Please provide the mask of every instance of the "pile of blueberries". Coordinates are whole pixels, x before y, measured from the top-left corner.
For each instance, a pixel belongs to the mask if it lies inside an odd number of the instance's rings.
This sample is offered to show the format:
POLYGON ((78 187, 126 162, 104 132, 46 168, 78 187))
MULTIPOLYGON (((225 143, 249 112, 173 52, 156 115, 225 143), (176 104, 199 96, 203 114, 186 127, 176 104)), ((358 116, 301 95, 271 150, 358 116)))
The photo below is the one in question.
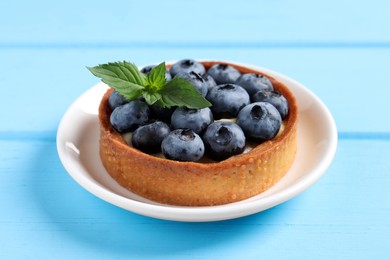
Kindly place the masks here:
MULTIPOLYGON (((199 161, 205 153, 213 160, 220 161, 241 153, 244 151, 246 139, 259 142, 274 138, 280 129, 282 121, 288 113, 288 103, 285 97, 278 92, 274 90, 272 83, 267 77, 257 74, 242 74, 232 66, 225 64, 215 64, 207 72, 202 64, 194 60, 186 59, 173 64, 170 70, 166 72, 166 81, 170 80, 175 77, 180 77, 187 80, 213 105, 209 108, 197 109, 188 109, 183 107, 171 108, 161 108, 155 105, 150 106, 141 99, 128 102, 116 90, 109 96, 109 105, 112 111, 110 121, 115 130, 120 133, 132 132, 131 145, 140 150, 147 153, 156 153, 161 151, 166 158, 179 161, 199 161), (218 119, 230 119, 234 117, 236 123, 218 119)), ((151 65, 144 68, 140 72, 147 74, 155 66, 151 65)))

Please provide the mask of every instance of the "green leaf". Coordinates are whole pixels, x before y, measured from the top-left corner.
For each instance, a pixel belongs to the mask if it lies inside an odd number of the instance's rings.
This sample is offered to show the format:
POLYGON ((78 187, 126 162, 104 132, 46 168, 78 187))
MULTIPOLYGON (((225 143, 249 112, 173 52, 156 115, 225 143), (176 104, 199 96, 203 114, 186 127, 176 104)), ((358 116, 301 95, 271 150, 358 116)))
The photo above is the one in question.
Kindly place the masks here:
POLYGON ((143 96, 149 105, 155 104, 162 107, 183 106, 194 109, 198 109, 211 106, 211 103, 206 100, 194 87, 190 82, 182 78, 176 78, 166 83, 165 76, 166 71, 165 62, 162 63, 152 69, 147 76, 140 72, 134 64, 124 61, 122 62, 116 62, 99 65, 95 67, 87 67, 90 72, 101 79, 105 83, 117 91, 128 100, 133 100, 141 96, 143 96))
POLYGON ((197 91, 193 85, 186 80, 182 78, 175 78, 170 81, 166 83, 162 89, 158 92, 161 94, 161 98, 157 104, 164 106, 162 107, 183 106, 193 109, 198 109, 208 107, 210 107, 212 104, 208 101, 197 91))
POLYGON ((166 69, 165 62, 162 63, 155 67, 149 72, 147 76, 147 80, 149 84, 149 87, 159 90, 163 87, 166 81, 165 77, 166 69))
POLYGON ((165 106, 161 99, 161 98, 154 103, 156 105, 158 105, 156 106, 163 108, 168 106, 165 106))
POLYGON ((88 70, 94 75, 100 78, 105 83, 117 91, 128 100, 133 100, 138 97, 142 95, 143 90, 147 84, 146 76, 140 72, 134 64, 130 63, 123 61, 125 62, 117 62, 99 65, 95 67, 87 67, 88 70))
POLYGON ((146 102, 150 105, 151 105, 155 103, 161 99, 161 95, 157 92, 148 92, 146 91, 142 93, 143 97, 144 97, 146 102))

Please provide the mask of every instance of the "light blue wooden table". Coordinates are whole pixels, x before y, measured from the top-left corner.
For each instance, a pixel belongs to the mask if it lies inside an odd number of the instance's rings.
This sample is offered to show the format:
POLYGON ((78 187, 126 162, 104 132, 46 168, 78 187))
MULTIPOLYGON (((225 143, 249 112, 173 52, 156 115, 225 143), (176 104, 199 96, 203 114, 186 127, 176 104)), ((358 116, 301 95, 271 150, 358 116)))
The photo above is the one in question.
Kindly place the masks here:
POLYGON ((360 1, 178 1, 68 1, 62 2, 38 1, 0 1, 0 91, 0 259, 235 259, 390 259, 390 122, 389 118, 390 76, 390 3, 384 0, 360 1), (91 195, 70 178, 59 161, 55 144, 57 127, 64 112, 77 97, 98 81, 84 67, 109 61, 130 60, 140 65, 189 57, 230 60, 262 66, 285 74, 305 84, 327 104, 337 123, 339 134, 339 144, 335 160, 324 176, 311 188, 288 202, 261 213, 235 220, 207 223, 180 223, 153 219, 122 210, 91 195))

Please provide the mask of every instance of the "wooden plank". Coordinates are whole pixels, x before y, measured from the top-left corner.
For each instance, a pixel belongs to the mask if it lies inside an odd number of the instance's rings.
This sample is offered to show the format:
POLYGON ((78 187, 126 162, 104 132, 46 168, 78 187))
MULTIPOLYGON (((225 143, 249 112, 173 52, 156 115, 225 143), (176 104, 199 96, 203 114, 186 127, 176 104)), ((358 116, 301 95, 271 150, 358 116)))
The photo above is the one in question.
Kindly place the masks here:
POLYGON ((390 131, 390 120, 385 120, 390 89, 387 85, 390 65, 390 49, 323 49, 319 50, 307 49, 234 49, 230 50, 222 49, 167 49, 132 48, 113 50, 4 50, 0 52, 3 62, 0 63, 0 84, 2 91, 2 108, 0 114, 2 121, 0 128, 1 135, 15 135, 15 131, 26 137, 25 132, 34 132, 30 135, 41 135, 42 131, 47 133, 54 138, 57 126, 63 114, 70 105, 79 95, 98 82, 84 67, 91 66, 110 61, 125 60, 130 60, 139 65, 151 64, 166 60, 172 60, 186 58, 203 58, 236 61, 269 68, 278 71, 303 83, 323 100, 333 114, 340 132, 354 132, 373 133, 390 131))
POLYGON ((80 46, 139 46, 145 44, 175 46, 179 45, 208 46, 213 45, 258 46, 279 45, 286 46, 305 45, 314 46, 323 44, 331 46, 356 45, 371 46, 384 45, 388 46, 390 42, 389 19, 388 12, 390 5, 389 1, 373 0, 369 2, 355 1, 323 1, 319 2, 307 1, 265 1, 227 2, 222 0, 212 1, 205 0, 195 1, 117 1, 67 1, 62 3, 43 0, 30 2, 1 1, 0 8, 3 12, 0 18, 0 47, 39 47, 55 46, 59 47, 80 46))
POLYGON ((0 141, 0 207, 3 211, 0 215, 0 259, 51 258, 56 255, 66 259, 73 258, 141 258, 178 259, 188 258, 245 259, 314 259, 384 259, 388 257, 390 225, 390 205, 385 201, 390 195, 390 179, 389 170, 390 141, 364 141, 348 140, 340 142, 335 160, 329 170, 313 187, 286 203, 262 213, 240 219, 211 223, 181 223, 157 220, 137 215, 115 207, 91 195, 75 183, 66 173, 58 159, 54 141, 30 141, 26 142, 12 141, 0 141))

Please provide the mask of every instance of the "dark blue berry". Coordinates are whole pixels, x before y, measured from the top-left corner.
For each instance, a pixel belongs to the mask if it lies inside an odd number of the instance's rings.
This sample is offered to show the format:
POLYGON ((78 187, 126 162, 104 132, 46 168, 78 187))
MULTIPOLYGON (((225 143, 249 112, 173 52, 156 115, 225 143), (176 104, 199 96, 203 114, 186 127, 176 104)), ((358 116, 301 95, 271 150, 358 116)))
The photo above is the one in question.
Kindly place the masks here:
POLYGON ((179 73, 181 72, 188 73, 192 71, 201 75, 205 74, 205 67, 200 63, 192 59, 185 59, 177 62, 171 66, 170 71, 170 72, 173 78, 174 77, 179 73))
MULTIPOLYGON (((156 65, 149 65, 145 67, 140 70, 143 74, 147 75, 155 66, 156 68, 156 65)), ((166 81, 170 81, 172 78, 171 74, 170 74, 169 70, 166 70, 165 77, 166 81)))
POLYGON ((171 119, 171 117, 176 108, 176 107, 167 108, 163 108, 154 104, 150 106, 151 112, 152 117, 157 120, 160 120, 165 122, 170 123, 171 119))
POLYGON ((165 157, 168 159, 180 161, 196 161, 200 160, 203 156, 205 148, 202 139, 195 133, 190 129, 178 129, 171 132, 163 141, 161 145, 161 149, 165 157))
POLYGON ((119 92, 115 91, 113 91, 110 95, 108 101, 109 106, 112 112, 116 107, 123 105, 128 102, 119 92))
POLYGON ((190 73, 182 72, 178 73, 175 77, 181 78, 185 79, 191 83, 199 92, 204 98, 207 94, 208 88, 206 83, 204 79, 203 79, 201 75, 193 71, 189 72, 190 73))
POLYGON ((269 103, 263 102, 257 102, 250 104, 243 108, 238 115, 237 119, 237 123, 243 130, 246 135, 246 137, 256 141, 262 141, 271 139, 275 137, 279 131, 281 124, 282 120, 279 112, 274 106, 269 103))
POLYGON ((278 110, 281 115, 282 119, 283 119, 287 116, 288 112, 288 102, 286 98, 279 92, 274 90, 275 91, 260 91, 254 94, 253 97, 253 101, 256 102, 267 102, 271 104, 278 110))
POLYGON ((235 68, 229 65, 225 64, 214 64, 207 72, 207 74, 211 76, 215 81, 218 85, 223 84, 231 84, 235 83, 238 78, 240 77, 241 73, 235 68))
POLYGON ((208 126, 203 136, 203 140, 208 154, 212 159, 219 161, 226 159, 234 155, 240 154, 244 151, 245 145, 245 137, 244 133, 240 127, 236 124, 231 122, 220 122, 215 122, 208 126))
POLYGON ((215 118, 232 118, 236 117, 239 111, 250 102, 250 98, 246 90, 239 86, 234 84, 225 84, 223 85, 219 85, 211 89, 210 90, 206 98, 212 103, 211 109, 214 114, 215 118))
POLYGON ((114 109, 115 110, 111 113, 110 120, 111 124, 117 132, 121 133, 125 133, 133 130, 140 125, 145 124, 149 119, 150 112, 147 104, 139 100, 135 100, 118 107, 114 109))
POLYGON ((197 109, 189 109, 182 107, 178 107, 172 115, 171 120, 172 127, 175 129, 182 128, 187 128, 192 129, 195 133, 200 134, 207 126, 213 122, 213 114, 209 108, 197 109))
POLYGON ((215 81, 210 75, 206 74, 202 76, 205 82, 206 83, 209 90, 214 87, 218 85, 216 83, 215 81))
POLYGON ((162 142, 165 137, 170 133, 170 127, 165 123, 160 121, 156 121, 146 125, 141 126, 134 131, 132 135, 132 146, 144 152, 153 153, 160 151, 162 142))
POLYGON ((266 77, 265 76, 253 73, 247 73, 249 74, 244 74, 240 76, 237 80, 235 84, 242 86, 243 88, 247 90, 247 91, 251 98, 256 92, 263 90, 267 91, 271 91, 273 90, 273 86, 271 81, 266 77))

